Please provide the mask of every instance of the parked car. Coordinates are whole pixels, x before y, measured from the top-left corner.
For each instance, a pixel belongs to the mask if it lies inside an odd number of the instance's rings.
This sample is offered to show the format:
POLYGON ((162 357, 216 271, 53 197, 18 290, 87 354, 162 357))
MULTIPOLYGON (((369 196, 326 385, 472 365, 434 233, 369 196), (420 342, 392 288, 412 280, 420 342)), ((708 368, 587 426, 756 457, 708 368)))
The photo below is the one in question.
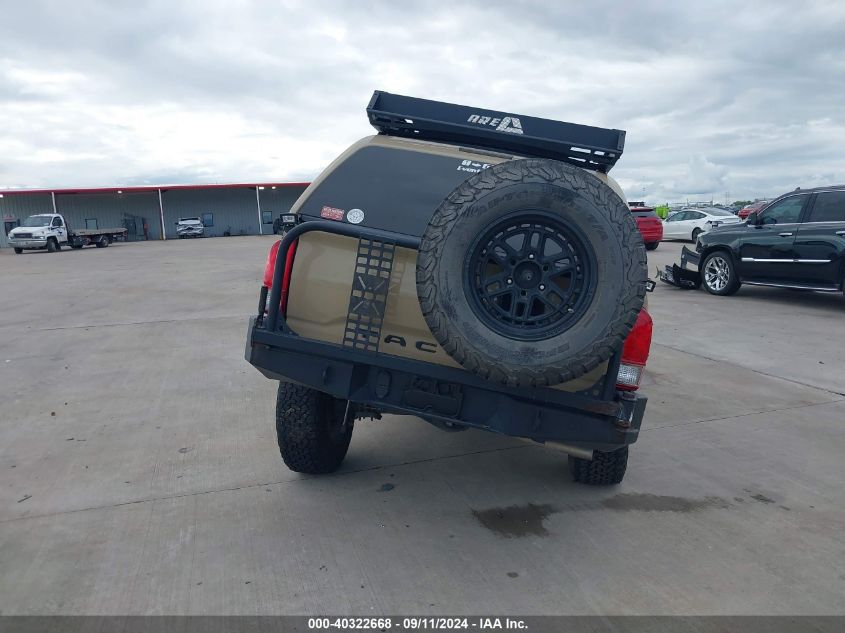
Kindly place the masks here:
POLYGON ((747 205, 738 211, 737 215, 742 219, 746 219, 750 214, 758 211, 768 204, 766 201, 760 201, 747 205))
POLYGON ((639 230, 643 238, 645 245, 648 250, 655 250, 663 238, 663 224, 655 212, 654 208, 645 206, 632 206, 630 209, 633 215, 639 230))
POLYGON ((841 293, 845 281, 845 185, 795 191, 783 195, 769 203, 761 210, 750 215, 746 223, 721 226, 699 236, 695 253, 684 247, 681 265, 665 272, 671 277, 669 283, 683 279, 690 283, 683 286, 690 287, 700 284, 713 295, 730 295, 736 292, 742 283, 841 293))
POLYGON ((375 92, 366 111, 378 133, 354 143, 313 182, 291 209, 298 222, 269 250, 257 313, 249 322, 245 359, 278 385, 275 423, 279 449, 286 466, 300 473, 328 473, 339 467, 347 452, 356 419, 389 413, 416 416, 445 431, 479 429, 542 443, 568 453, 575 481, 597 485, 618 484, 625 474, 629 445, 637 439, 647 399, 637 390, 651 344, 652 322, 645 305, 647 282, 646 255, 619 185, 606 174, 622 153, 624 132, 375 92))
POLYGON ((663 239, 675 239, 696 241, 699 235, 721 224, 732 224, 742 222, 739 218, 728 211, 713 207, 704 207, 700 208, 688 208, 670 216, 663 222, 663 239))
POLYGON ((203 237, 204 233, 204 226, 200 218, 196 217, 192 217, 188 218, 180 218, 176 223, 176 231, 179 238, 203 237))

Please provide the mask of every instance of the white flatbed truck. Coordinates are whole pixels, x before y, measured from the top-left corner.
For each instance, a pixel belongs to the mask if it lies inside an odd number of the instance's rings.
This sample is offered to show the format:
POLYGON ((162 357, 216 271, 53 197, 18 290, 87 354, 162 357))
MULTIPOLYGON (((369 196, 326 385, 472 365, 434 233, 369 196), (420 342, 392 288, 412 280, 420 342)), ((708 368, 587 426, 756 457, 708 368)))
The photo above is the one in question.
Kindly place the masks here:
POLYGON ((11 230, 8 236, 9 243, 17 255, 26 250, 46 249, 49 253, 61 250, 62 246, 69 246, 75 249, 80 249, 84 246, 92 244, 99 248, 106 247, 116 240, 125 240, 127 235, 127 229, 122 227, 118 228, 88 229, 72 229, 61 214, 36 214, 26 218, 21 225, 11 230))

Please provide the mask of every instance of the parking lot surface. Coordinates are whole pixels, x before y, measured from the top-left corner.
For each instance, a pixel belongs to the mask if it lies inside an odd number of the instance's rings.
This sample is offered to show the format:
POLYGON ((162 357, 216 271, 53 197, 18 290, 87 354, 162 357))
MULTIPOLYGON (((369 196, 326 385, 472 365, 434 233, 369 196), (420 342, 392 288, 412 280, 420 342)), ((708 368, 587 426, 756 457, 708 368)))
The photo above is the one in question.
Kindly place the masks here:
MULTIPOLYGON (((656 336, 642 390, 650 397, 640 441, 633 446, 625 483, 613 488, 591 488, 571 483, 565 455, 554 450, 476 431, 448 435, 417 419, 395 417, 359 422, 341 472, 320 478, 288 472, 279 458, 273 425, 275 387, 243 360, 247 318, 255 309, 264 261, 271 236, 124 244, 52 254, 0 252, 0 386, 0 614, 840 614, 845 612, 845 393, 845 300, 842 296, 747 286, 730 299, 660 285, 649 298, 656 336)), ((665 243, 649 254, 651 271, 678 258, 682 244, 665 243)))

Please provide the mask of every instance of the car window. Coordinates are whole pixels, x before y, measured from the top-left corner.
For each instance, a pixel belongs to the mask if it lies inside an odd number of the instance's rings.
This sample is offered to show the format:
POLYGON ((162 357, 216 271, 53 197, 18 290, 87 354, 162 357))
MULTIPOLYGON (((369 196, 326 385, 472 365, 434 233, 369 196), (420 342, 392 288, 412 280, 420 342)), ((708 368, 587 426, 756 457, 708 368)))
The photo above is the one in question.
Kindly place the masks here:
POLYGON ((761 224, 782 224, 795 223, 798 221, 806 196, 792 196, 774 204, 766 209, 762 214, 761 219, 761 224))
POLYGON ((686 212, 678 212, 673 215, 668 217, 667 220, 669 222, 675 222, 684 220, 686 216, 686 212))
POLYGON ((704 217, 704 214, 700 212, 688 212, 687 214, 687 218, 685 219, 692 220, 696 220, 700 219, 704 217))
POLYGON ((812 222, 845 222, 845 191, 836 191, 834 192, 822 192, 817 195, 809 221, 812 222))
POLYGON ((53 220, 52 225, 55 227, 59 227, 63 226, 63 224, 61 218, 57 217, 56 216, 53 220))

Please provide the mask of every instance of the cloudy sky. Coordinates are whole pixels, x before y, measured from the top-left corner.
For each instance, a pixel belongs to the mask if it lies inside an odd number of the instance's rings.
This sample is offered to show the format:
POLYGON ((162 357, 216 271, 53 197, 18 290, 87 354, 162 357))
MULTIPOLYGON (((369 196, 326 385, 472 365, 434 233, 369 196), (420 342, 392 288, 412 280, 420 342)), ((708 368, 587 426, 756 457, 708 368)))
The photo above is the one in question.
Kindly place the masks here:
POLYGON ((375 89, 628 131, 624 156, 612 172, 632 199, 663 201, 741 199, 775 195, 798 186, 845 183, 845 2, 770 2, 496 1, 295 2, 121 2, 6 0, 0 25, 0 188, 59 187, 310 179, 351 142, 372 132, 363 109, 375 89))

